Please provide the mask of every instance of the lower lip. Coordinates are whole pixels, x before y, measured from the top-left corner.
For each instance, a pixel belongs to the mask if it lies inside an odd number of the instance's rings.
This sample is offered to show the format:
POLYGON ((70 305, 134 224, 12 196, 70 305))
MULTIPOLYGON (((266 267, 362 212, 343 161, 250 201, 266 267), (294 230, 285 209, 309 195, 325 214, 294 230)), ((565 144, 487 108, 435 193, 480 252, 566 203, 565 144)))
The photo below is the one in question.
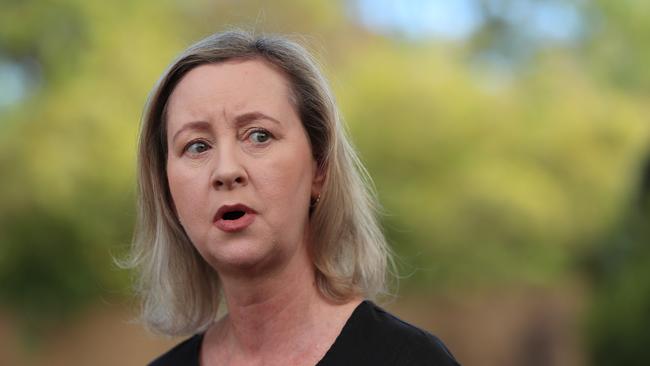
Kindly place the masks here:
POLYGON ((237 232, 243 230, 249 226, 254 222, 255 218, 255 214, 251 213, 246 213, 241 217, 235 220, 228 220, 220 219, 215 222, 215 226, 221 230, 225 232, 237 232))

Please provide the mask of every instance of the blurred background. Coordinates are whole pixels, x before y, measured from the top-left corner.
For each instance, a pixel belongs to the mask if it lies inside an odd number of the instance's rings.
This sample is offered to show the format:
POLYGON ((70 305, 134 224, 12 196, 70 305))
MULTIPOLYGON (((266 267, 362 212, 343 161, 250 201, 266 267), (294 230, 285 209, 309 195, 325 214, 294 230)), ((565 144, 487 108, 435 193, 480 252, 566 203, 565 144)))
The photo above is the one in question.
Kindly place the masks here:
POLYGON ((213 0, 117 0, 109 2, 81 0, 0 0, 0 365, 142 365, 180 340, 154 337, 132 321, 137 313, 137 300, 130 295, 131 274, 117 268, 112 259, 127 254, 134 220, 134 165, 138 123, 148 92, 171 59, 189 44, 210 33, 234 26, 293 35, 317 55, 334 89, 353 138, 375 182, 386 213, 381 220, 399 257, 400 277, 398 295, 384 307, 441 337, 463 365, 650 365, 650 45, 650 2, 643 0, 405 0, 255 1, 213 0))

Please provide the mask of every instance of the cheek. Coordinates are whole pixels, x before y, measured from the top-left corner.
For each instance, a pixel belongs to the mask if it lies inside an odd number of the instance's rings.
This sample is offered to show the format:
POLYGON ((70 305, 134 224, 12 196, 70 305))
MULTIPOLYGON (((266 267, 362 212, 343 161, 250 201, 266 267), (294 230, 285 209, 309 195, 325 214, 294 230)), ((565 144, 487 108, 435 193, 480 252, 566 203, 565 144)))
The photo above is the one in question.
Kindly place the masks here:
POLYGON ((308 162, 296 160, 295 155, 290 155, 274 161, 265 168, 263 174, 260 174, 258 181, 260 189, 264 191, 264 195, 274 202, 272 204, 286 210, 291 210, 284 215, 286 215, 308 213, 309 197, 311 192, 312 170, 308 162))
POLYGON ((187 228, 186 225, 194 222, 193 218, 199 215, 199 211, 200 203, 205 201, 201 194, 200 188, 196 183, 201 181, 201 177, 199 177, 194 173, 181 169, 170 164, 168 167, 168 171, 167 175, 170 192, 177 216, 182 225, 187 228))

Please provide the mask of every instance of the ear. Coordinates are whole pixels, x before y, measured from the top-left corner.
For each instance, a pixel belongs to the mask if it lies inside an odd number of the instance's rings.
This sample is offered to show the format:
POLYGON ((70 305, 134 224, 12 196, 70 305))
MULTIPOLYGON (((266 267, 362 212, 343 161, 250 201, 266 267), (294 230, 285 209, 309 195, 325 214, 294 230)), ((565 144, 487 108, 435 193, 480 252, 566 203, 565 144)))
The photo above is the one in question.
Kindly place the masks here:
POLYGON ((312 190, 311 188, 312 198, 320 194, 326 177, 326 168, 317 163, 315 163, 314 176, 312 183, 312 190))

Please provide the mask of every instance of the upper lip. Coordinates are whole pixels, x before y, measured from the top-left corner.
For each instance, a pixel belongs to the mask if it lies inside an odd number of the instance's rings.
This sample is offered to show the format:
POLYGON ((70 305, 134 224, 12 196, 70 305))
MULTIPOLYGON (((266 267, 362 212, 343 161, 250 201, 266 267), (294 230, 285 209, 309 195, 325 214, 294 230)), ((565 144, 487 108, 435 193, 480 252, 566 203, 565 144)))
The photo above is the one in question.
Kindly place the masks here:
POLYGON ((222 205, 215 214, 214 221, 217 221, 223 218, 224 214, 228 213, 226 212, 241 211, 251 214, 252 213, 256 213, 254 210, 247 206, 243 204, 237 203, 238 204, 228 205, 222 205))

